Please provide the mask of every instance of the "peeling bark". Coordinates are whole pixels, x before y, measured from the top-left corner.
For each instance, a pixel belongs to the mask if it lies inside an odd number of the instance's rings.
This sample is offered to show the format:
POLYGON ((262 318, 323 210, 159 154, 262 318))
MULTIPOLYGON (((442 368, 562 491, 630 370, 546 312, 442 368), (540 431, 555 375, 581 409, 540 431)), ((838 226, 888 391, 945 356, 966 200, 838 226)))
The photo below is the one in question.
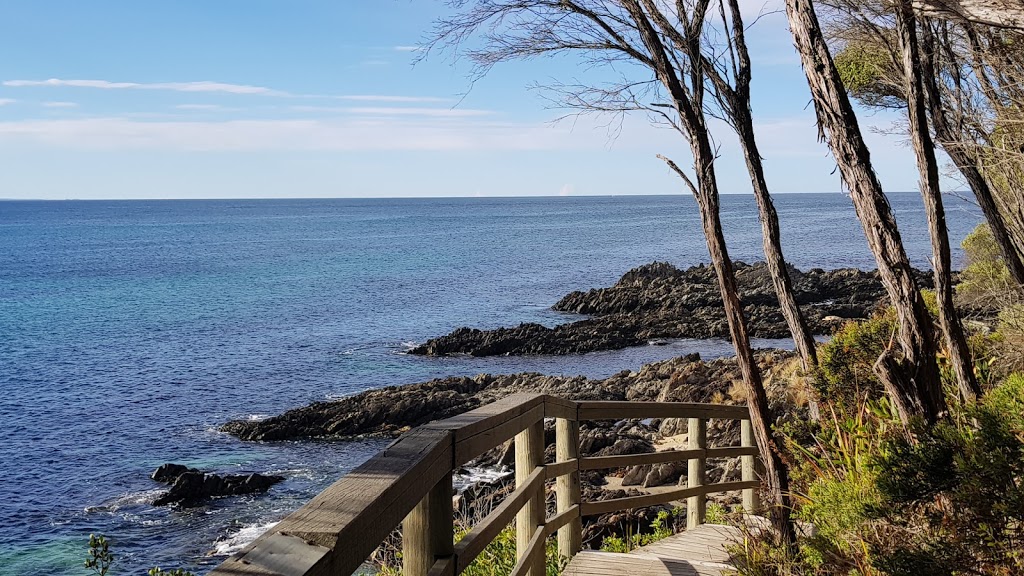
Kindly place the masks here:
POLYGON ((791 30, 813 98, 821 136, 826 139, 849 191, 869 245, 878 265, 880 274, 898 318, 898 341, 901 357, 888 356, 887 360, 876 364, 881 378, 895 392, 891 396, 904 421, 918 413, 929 422, 934 422, 946 409, 936 357, 932 323, 922 298, 914 283, 909 262, 888 201, 873 170, 869 151, 863 139, 859 124, 825 41, 812 0, 786 0, 786 8, 791 30))
POLYGON ((917 36, 917 22, 909 0, 897 0, 894 6, 896 28, 904 72, 904 91, 907 96, 911 141, 919 171, 921 192, 926 210, 933 256, 933 266, 939 317, 949 353, 949 360, 961 394, 966 399, 972 400, 981 394, 980 387, 973 371, 973 363, 961 321, 955 307, 951 268, 951 260, 948 231, 940 189, 938 164, 935 153, 935 148, 928 125, 922 76, 920 49, 917 36))

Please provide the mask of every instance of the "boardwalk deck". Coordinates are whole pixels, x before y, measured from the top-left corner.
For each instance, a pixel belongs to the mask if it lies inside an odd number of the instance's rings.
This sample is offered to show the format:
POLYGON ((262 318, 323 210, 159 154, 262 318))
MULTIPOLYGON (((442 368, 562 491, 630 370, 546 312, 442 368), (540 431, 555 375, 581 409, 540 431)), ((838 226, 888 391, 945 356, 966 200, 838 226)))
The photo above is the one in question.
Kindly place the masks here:
POLYGON ((564 576, 719 576, 731 572, 730 556, 726 548, 740 537, 740 531, 733 527, 713 525, 702 525, 625 554, 591 551, 582 551, 574 557, 564 572, 564 576))

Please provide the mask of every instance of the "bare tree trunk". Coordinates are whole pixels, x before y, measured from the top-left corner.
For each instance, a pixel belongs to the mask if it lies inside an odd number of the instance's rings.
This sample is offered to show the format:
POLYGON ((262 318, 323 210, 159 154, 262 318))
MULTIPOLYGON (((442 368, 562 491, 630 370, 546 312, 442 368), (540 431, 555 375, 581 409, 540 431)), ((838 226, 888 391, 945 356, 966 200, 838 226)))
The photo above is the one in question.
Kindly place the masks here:
POLYGON ((859 128, 859 124, 823 36, 812 0, 786 0, 787 15, 813 98, 820 131, 827 140, 851 196, 870 248, 876 258, 881 278, 898 318, 898 339, 901 355, 898 359, 890 349, 875 366, 904 423, 919 414, 933 423, 946 409, 937 362, 932 323, 914 279, 889 203, 871 166, 870 154, 859 128))
POLYGON ((948 234, 940 188, 938 165, 926 115, 925 96, 921 78, 922 74, 920 51, 917 36, 917 23, 910 0, 899 0, 894 4, 896 29, 904 71, 904 87, 907 98, 911 140, 918 166, 921 192, 926 209, 933 255, 933 266, 940 323, 946 339, 950 362, 961 394, 965 399, 975 400, 981 391, 973 372, 973 363, 960 318, 955 308, 951 269, 951 260, 948 234))
POLYGON ((958 138, 954 135, 948 113, 943 105, 943 101, 938 84, 938 71, 935 65, 935 39, 930 26, 921 26, 921 52, 922 78, 936 139, 964 177, 974 194, 990 227, 1012 277, 1019 284, 1024 284, 1024 256, 1015 245, 987 180, 983 175, 978 164, 978 157, 967 152, 958 138))
POLYGON ((763 247, 769 271, 779 302, 781 311, 786 321, 803 364, 804 371, 809 373, 817 367, 816 345, 813 337, 794 295, 792 282, 782 250, 781 241, 781 234, 778 215, 767 187, 763 166, 755 138, 752 119, 749 114, 749 100, 742 113, 736 120, 736 129, 739 135, 756 200, 759 208, 763 237, 763 247))
POLYGON ((762 379, 751 345, 733 268, 727 250, 719 212, 719 193, 714 167, 715 158, 705 120, 703 104, 705 73, 702 66, 700 44, 709 0, 699 0, 694 5, 691 18, 685 24, 683 53, 688 56, 691 93, 672 65, 661 36, 639 2, 643 1, 650 14, 660 14, 654 0, 621 0, 623 5, 632 17, 640 37, 647 49, 657 78, 666 88, 689 140, 696 171, 696 185, 671 161, 665 160, 685 181, 693 193, 700 208, 703 228, 711 259, 716 272, 738 364, 745 387, 752 427, 765 465, 765 475, 770 501, 767 506, 774 527, 788 547, 795 547, 796 536, 792 521, 788 470, 771 429, 772 417, 762 379))
POLYGON ((752 67, 745 38, 745 28, 738 0, 728 0, 729 17, 726 13, 725 5, 720 5, 722 22, 729 34, 728 50, 730 55, 731 70, 706 59, 702 60, 705 71, 716 88, 716 96, 740 140, 758 207, 763 236, 763 246, 767 265, 779 302, 781 311, 786 321, 803 364, 804 371, 809 372, 817 367, 816 344, 794 296, 792 281, 783 255, 779 220, 768 188, 756 139, 751 110, 750 85, 752 77, 752 67), (730 75, 734 85, 727 80, 730 75))

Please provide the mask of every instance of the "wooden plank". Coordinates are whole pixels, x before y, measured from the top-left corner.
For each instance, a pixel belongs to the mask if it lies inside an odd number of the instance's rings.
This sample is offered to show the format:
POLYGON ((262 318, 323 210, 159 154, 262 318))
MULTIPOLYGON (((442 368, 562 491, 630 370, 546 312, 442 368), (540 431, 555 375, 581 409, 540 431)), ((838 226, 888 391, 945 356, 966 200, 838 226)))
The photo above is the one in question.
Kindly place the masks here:
POLYGON ((557 478, 571 473, 578 472, 579 468, 579 460, 574 458, 575 459, 545 465, 545 478, 550 479, 557 478))
POLYGON ((702 450, 673 450, 650 453, 580 458, 580 470, 592 470, 656 464, 681 461, 696 457, 703 457, 707 451, 702 450))
POLYGON ((704 458, 728 458, 746 456, 757 456, 760 452, 756 446, 730 446, 726 447, 707 448, 704 458))
POLYGON ((563 572, 563 576, 718 576, 724 574, 726 569, 732 571, 727 565, 721 564, 645 555, 619 554, 595 551, 583 551, 573 559, 563 572))
MULTIPOLYGON (((545 515, 544 485, 540 484, 533 492, 531 496, 516 515, 516 548, 517 558, 521 561, 526 561, 526 573, 530 576, 545 576, 543 557, 537 557, 531 553, 533 540, 538 529, 542 534, 545 515)), ((525 484, 529 478, 528 472, 536 467, 542 467, 545 449, 543 420, 541 419, 518 434, 515 438, 515 463, 517 487, 525 484)))
POLYGON ((646 418, 698 418, 741 419, 749 418, 749 412, 746 406, 717 405, 711 404, 655 402, 604 401, 585 401, 579 403, 579 420, 594 420, 646 418))
POLYGON ((505 499, 455 545, 455 554, 458 574, 464 571, 512 520, 527 501, 543 486, 544 478, 544 469, 537 466, 524 483, 505 499))
POLYGON ((543 526, 538 526, 533 532, 531 537, 509 576, 544 576, 544 554, 545 531, 543 526), (536 574, 538 563, 541 570, 540 574, 536 574))
MULTIPOLYGON (((707 420, 703 418, 689 418, 688 423, 688 447, 692 450, 707 450, 707 420)), ((703 524, 706 516, 706 497, 704 493, 697 493, 687 499, 687 525, 690 530, 703 524)), ((687 486, 691 488, 698 488, 706 483, 706 462, 703 456, 688 460, 687 486)))
MULTIPOLYGON (((553 516, 546 521, 545 526, 546 535, 550 536, 563 527, 569 525, 572 521, 580 518, 580 506, 577 504, 553 516)), ((563 554, 570 557, 575 554, 563 554)))
POLYGON ((575 507, 577 513, 559 530, 557 541, 559 556, 572 558, 582 548, 582 525, 578 507, 581 501, 581 491, 579 471, 579 438, 580 426, 578 421, 562 419, 556 419, 556 460, 564 464, 576 463, 569 470, 568 474, 558 476, 556 480, 556 510, 563 515, 575 507))
POLYGON ((234 557, 231 563, 226 562, 212 572, 211 576, 238 576, 244 574, 260 574, 277 541, 271 541, 279 534, 294 536, 310 544, 333 550, 304 574, 352 574, 437 482, 451 471, 452 453, 452 435, 451 431, 415 429, 319 494, 303 507, 293 513, 234 557), (249 572, 239 566, 252 566, 249 572))
POLYGON ((450 471, 446 476, 433 487, 405 518, 402 523, 402 560, 404 576, 426 576, 435 564, 437 558, 451 556, 453 552, 453 494, 452 475, 450 471))
POLYGON ((450 430, 455 434, 455 443, 463 441, 486 430, 491 429, 538 406, 543 406, 546 395, 531 393, 521 393, 508 396, 468 412, 451 417, 447 419, 433 422, 419 428, 450 430))
POLYGON ((730 482, 726 483, 709 484, 693 488, 689 487, 660 493, 583 503, 581 510, 582 516, 596 515, 626 509, 639 508, 668 503, 696 495, 740 490, 758 483, 744 482, 730 482))
POLYGON ((544 403, 545 405, 545 418, 560 418, 572 421, 578 420, 578 407, 576 402, 549 395, 545 397, 544 403))
POLYGON ((426 576, 457 576, 455 561, 455 556, 447 556, 436 561, 426 576))
MULTIPOLYGON (((251 551, 247 556, 243 565, 257 567, 267 571, 260 574, 270 573, 281 576, 299 576, 311 573, 332 551, 328 548, 309 543, 298 537, 275 533, 268 537, 261 546, 251 551)), ((250 572, 239 572, 244 575, 250 572)))
POLYGON ((539 404, 518 415, 482 430, 474 435, 458 441, 458 431, 456 439, 453 467, 461 466, 491 449, 497 447, 531 426, 543 420, 544 414, 544 406, 539 404))
MULTIPOLYGON (((758 488, 748 488, 743 491, 742 500, 742 505, 745 513, 750 514, 755 514, 759 512, 760 508, 759 495, 758 488)), ((756 465, 757 454, 741 456, 741 473, 743 481, 753 481, 758 480, 756 465)), ((743 446, 756 447, 755 439, 751 422, 748 420, 741 421, 741 443, 743 446)))
POLYGON ((683 461, 695 458, 725 458, 759 454, 757 447, 728 447, 691 449, 685 450, 671 450, 640 454, 580 458, 580 470, 586 470, 605 469, 683 461))

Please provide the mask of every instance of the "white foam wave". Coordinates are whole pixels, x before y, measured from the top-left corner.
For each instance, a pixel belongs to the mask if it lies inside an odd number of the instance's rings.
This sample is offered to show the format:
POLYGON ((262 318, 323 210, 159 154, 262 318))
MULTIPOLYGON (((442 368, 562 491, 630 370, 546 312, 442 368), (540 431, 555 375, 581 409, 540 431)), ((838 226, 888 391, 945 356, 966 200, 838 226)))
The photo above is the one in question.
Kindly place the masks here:
POLYGON ((99 505, 87 507, 83 510, 87 513, 100 512, 115 512, 127 506, 132 506, 147 505, 153 502, 166 489, 155 489, 143 491, 127 493, 111 499, 99 505))
POLYGON ((265 420, 270 417, 270 415, 264 414, 250 414, 247 416, 247 420, 252 421, 260 421, 265 420))
POLYGON ((211 555, 230 555, 242 549, 263 534, 275 526, 279 522, 269 522, 271 523, 247 525, 243 527, 236 532, 218 540, 214 545, 211 555))
POLYGON ((462 492, 467 488, 479 482, 487 484, 496 482, 513 474, 512 470, 505 466, 499 467, 465 467, 458 473, 453 476, 453 486, 457 492, 462 492))

